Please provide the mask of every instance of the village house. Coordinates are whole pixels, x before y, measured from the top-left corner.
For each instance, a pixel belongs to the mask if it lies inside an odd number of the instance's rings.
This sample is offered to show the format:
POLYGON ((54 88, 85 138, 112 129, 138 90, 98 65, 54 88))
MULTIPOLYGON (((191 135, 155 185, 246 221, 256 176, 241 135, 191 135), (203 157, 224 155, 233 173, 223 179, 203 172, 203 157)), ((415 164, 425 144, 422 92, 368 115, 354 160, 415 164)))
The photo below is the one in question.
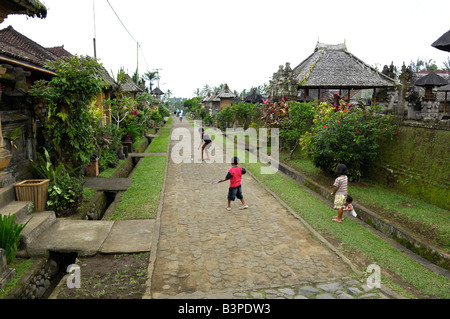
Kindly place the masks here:
MULTIPOLYGON (((61 57, 65 57, 73 55, 62 46, 45 48, 15 30, 12 26, 0 30, 0 71, 4 72, 0 79, 0 100, 1 132, 3 136, 3 152, 9 152, 10 156, 7 164, 0 173, 0 186, 7 186, 17 181, 32 177, 33 173, 29 164, 29 159, 35 159, 35 153, 38 145, 44 145, 44 141, 40 133, 42 125, 36 115, 34 106, 27 101, 28 93, 34 83, 39 80, 49 81, 56 74, 45 65, 49 61, 55 61, 61 57)), ((97 95, 96 105, 103 113, 103 126, 111 122, 111 115, 109 110, 104 110, 104 100, 109 98, 117 85, 104 68, 98 70, 98 74, 104 81, 104 86, 101 94, 97 95)), ((43 107, 36 110, 44 113, 47 111, 43 107)), ((8 159, 8 154, 4 154, 3 158, 8 159)), ((6 160, 0 168, 6 164, 6 160)))
POLYGON ((283 97, 295 100, 304 101, 309 101, 314 99, 325 100, 331 98, 335 92, 343 99, 349 101, 357 93, 362 90, 371 90, 372 94, 369 100, 375 101, 377 89, 395 88, 395 80, 376 70, 349 52, 345 44, 330 45, 317 42, 314 52, 297 66, 291 70, 290 63, 286 63, 284 68, 281 64, 278 70, 273 76, 269 86, 271 91, 270 99, 277 101, 283 97))
POLYGON ((231 106, 232 102, 236 102, 236 96, 229 88, 227 84, 224 84, 220 92, 216 94, 211 95, 210 93, 200 101, 203 108, 211 115, 217 113, 228 106, 231 106))

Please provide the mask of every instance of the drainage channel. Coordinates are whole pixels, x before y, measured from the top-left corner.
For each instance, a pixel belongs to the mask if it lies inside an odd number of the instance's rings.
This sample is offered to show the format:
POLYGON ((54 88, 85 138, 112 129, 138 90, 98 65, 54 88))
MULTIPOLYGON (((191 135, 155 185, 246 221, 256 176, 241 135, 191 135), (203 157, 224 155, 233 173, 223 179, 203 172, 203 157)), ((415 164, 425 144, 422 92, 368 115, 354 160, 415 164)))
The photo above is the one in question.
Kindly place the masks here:
MULTIPOLYGON (((76 252, 61 252, 49 251, 49 255, 43 274, 45 273, 46 278, 35 280, 36 284, 36 288, 30 288, 35 290, 35 291, 40 289, 45 290, 30 298, 44 299, 48 299, 63 279, 68 273, 68 267, 76 262, 78 255, 76 252)), ((99 190, 90 205, 94 206, 94 209, 89 210, 83 218, 87 220, 102 220, 109 209, 114 209, 116 200, 118 193, 124 191, 110 190, 99 190)), ((132 164, 126 175, 131 176, 140 161, 131 157, 132 164)))

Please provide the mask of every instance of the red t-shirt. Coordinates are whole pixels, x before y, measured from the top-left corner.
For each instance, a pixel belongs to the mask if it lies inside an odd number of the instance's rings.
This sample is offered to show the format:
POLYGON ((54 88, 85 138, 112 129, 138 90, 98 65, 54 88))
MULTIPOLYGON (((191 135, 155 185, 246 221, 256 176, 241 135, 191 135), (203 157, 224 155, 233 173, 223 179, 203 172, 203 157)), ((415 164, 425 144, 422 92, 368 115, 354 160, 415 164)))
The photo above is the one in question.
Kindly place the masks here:
POLYGON ((246 173, 246 171, 245 169, 238 166, 234 167, 232 167, 228 172, 226 179, 230 179, 230 187, 237 187, 241 185, 241 181, 242 175, 246 173))

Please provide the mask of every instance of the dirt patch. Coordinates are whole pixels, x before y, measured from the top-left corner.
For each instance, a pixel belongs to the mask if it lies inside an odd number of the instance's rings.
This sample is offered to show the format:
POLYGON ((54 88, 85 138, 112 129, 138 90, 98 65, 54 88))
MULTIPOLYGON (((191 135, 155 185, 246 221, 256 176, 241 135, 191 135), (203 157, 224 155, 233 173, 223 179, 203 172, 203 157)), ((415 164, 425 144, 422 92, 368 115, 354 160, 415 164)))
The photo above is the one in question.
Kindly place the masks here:
POLYGON ((60 299, 141 299, 145 292, 148 271, 149 253, 143 253, 140 254, 102 255, 84 258, 77 258, 76 263, 80 267, 81 281, 80 279, 81 287, 69 289, 65 284, 60 285, 57 298, 60 299))

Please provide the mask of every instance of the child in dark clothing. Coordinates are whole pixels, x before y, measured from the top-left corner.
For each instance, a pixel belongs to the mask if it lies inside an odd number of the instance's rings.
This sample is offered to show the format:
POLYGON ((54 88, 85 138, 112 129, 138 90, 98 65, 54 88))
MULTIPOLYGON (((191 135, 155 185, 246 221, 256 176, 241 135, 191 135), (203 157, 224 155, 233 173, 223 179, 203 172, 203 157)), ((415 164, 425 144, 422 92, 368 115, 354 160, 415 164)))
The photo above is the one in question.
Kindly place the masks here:
POLYGON ((245 202, 242 193, 241 185, 241 181, 242 175, 246 173, 245 168, 238 166, 238 158, 233 156, 232 161, 232 168, 228 172, 226 178, 217 182, 220 183, 225 181, 230 180, 230 185, 228 195, 228 205, 226 208, 227 210, 231 210, 231 201, 234 201, 236 197, 241 200, 242 204, 238 209, 245 209, 249 207, 245 202))

